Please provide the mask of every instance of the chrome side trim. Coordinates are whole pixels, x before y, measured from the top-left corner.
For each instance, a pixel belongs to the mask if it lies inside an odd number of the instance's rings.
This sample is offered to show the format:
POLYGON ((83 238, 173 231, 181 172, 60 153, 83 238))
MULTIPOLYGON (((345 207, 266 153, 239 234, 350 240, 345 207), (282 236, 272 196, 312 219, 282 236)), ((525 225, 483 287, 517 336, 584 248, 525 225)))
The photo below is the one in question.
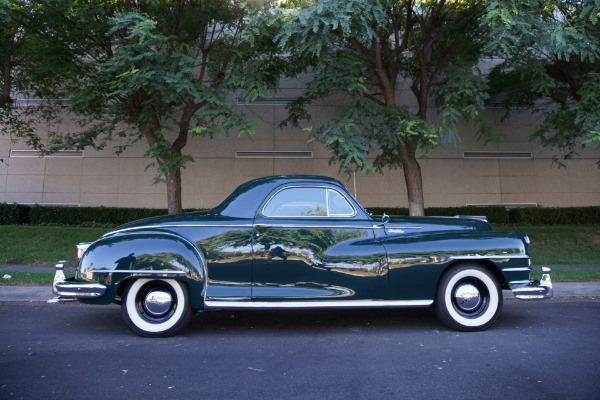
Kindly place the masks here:
MULTIPOLYGON (((147 225, 116 230, 109 232, 111 235, 124 232, 139 230, 147 229, 170 228, 195 227, 217 227, 246 228, 251 228, 254 226, 251 224, 165 224, 163 225, 147 225)), ((101 236, 104 237, 105 235, 101 236)))
POLYGON ((506 268, 502 269, 502 272, 527 272, 531 270, 530 268, 526 267, 522 267, 518 268, 506 268))
POLYGON ((284 302, 278 301, 268 302, 270 301, 234 301, 212 300, 206 300, 204 305, 208 308, 271 308, 276 309, 281 308, 285 309, 292 308, 374 308, 397 307, 426 307, 432 305, 434 300, 341 300, 337 301, 333 300, 327 301, 298 301, 292 300, 284 302))
POLYGON ((387 230, 394 229, 423 229, 423 227, 421 226, 393 226, 381 225, 377 225, 373 227, 376 229, 389 229, 387 230))
MULTIPOLYGON (((208 227, 212 228, 216 227, 221 228, 254 228, 253 224, 235 225, 205 224, 188 224, 184 225, 149 225, 141 227, 128 228, 117 230, 110 232, 111 236, 114 234, 131 231, 146 229, 168 228, 197 227, 208 227)), ((321 225, 288 224, 287 224, 269 224, 268 227, 281 228, 299 228, 314 229, 318 228, 329 229, 366 229, 381 228, 379 227, 369 226, 331 225, 327 226, 321 225)), ((400 229, 423 229, 420 227, 403 227, 400 229)), ((256 227, 262 227, 259 223, 256 227)), ((267 217, 271 219, 276 217, 267 217)))
POLYGON ((95 270, 91 271, 93 274, 119 273, 146 274, 150 275, 157 274, 163 275, 168 273, 169 275, 176 274, 180 275, 182 274, 186 274, 187 272, 179 270, 178 271, 162 270, 95 270))
POLYGON ((293 224, 273 224, 268 224, 270 225, 262 224, 257 224, 256 227, 258 228, 262 227, 290 229, 365 229, 369 230, 373 229, 373 226, 367 225, 362 226, 340 225, 315 225, 293 224))
POLYGON ((487 256, 483 255, 474 255, 454 256, 450 256, 449 259, 485 259, 527 259, 530 257, 526 254, 509 254, 505 255, 491 255, 487 256))

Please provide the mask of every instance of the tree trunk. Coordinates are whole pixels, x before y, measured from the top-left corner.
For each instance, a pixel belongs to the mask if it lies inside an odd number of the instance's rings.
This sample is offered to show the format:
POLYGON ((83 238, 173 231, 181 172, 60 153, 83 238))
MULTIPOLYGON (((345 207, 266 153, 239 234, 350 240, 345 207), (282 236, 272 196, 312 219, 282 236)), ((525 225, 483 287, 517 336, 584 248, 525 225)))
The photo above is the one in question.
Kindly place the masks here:
POLYGON ((178 169, 174 172, 169 172, 165 173, 166 183, 167 188, 168 208, 168 215, 182 214, 181 180, 181 169, 178 169))
MULTIPOLYGON (((181 180, 181 168, 179 167, 173 171, 165 172, 164 174, 166 182, 167 196, 167 206, 169 215, 182 214, 181 180)), ((156 145, 158 140, 154 133, 160 131, 160 122, 157 117, 152 123, 140 123, 140 129, 145 135, 149 146, 151 147, 156 145)), ((174 160, 164 160, 162 155, 155 154, 155 158, 159 166, 165 165, 163 163, 174 160)), ((174 149, 177 156, 181 156, 181 150, 174 149)))
POLYGON ((7 63, 0 64, 2 68, 2 91, 0 95, 0 105, 7 103, 11 101, 10 95, 11 85, 11 72, 10 61, 5 62, 7 63))
POLYGON ((404 142, 403 151, 403 170, 407 191, 407 195, 409 203, 409 216, 424 216, 424 203, 422 179, 420 166, 416 157, 416 144, 404 142))

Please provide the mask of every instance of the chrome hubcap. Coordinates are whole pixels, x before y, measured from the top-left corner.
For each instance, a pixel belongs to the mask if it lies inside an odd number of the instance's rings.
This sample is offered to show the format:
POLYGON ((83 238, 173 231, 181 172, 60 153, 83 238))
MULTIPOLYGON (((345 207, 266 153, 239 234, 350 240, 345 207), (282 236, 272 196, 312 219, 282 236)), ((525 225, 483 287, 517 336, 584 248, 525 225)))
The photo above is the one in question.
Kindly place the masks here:
POLYGON ((463 283, 456 288, 454 292, 454 298, 456 306, 461 310, 465 312, 470 312, 477 309, 481 305, 482 301, 481 295, 477 287, 469 283, 463 283))
POLYGON ((163 315, 167 313, 171 308, 173 303, 173 299, 171 293, 167 291, 159 289, 149 291, 144 300, 144 308, 148 314, 154 317, 158 317, 163 315))

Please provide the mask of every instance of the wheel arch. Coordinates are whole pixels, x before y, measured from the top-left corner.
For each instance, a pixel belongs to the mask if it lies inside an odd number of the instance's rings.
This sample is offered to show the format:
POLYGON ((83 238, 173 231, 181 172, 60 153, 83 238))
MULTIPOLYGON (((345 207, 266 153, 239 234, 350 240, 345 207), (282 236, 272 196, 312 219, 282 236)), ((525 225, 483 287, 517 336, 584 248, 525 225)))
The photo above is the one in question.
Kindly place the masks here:
POLYGON ((489 259, 483 258, 479 259, 457 259, 447 265, 442 272, 438 278, 436 285, 436 294, 440 287, 440 283, 445 275, 452 269, 465 265, 471 265, 478 266, 484 268, 493 274, 495 278, 496 278, 502 289, 508 289, 509 287, 507 282, 502 273, 500 269, 494 262, 489 259))

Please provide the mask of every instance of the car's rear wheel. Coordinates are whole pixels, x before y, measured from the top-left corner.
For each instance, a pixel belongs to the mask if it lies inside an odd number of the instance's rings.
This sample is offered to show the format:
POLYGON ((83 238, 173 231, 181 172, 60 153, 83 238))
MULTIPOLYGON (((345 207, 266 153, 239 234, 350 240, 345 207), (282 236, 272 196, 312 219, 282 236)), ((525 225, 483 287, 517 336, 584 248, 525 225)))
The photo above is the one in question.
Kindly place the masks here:
POLYGON ((174 279, 138 279, 132 283, 125 289, 121 306, 122 314, 125 321, 131 329, 140 335, 148 337, 164 337, 174 335, 185 327, 188 323, 192 314, 189 297, 189 292, 186 285, 174 279))
POLYGON ((494 323, 500 314, 503 303, 501 288, 495 276, 489 270, 477 265, 462 265, 453 268, 446 272, 441 279, 436 293, 435 308, 439 319, 446 325, 451 328, 462 331, 476 331, 486 329, 494 323))

